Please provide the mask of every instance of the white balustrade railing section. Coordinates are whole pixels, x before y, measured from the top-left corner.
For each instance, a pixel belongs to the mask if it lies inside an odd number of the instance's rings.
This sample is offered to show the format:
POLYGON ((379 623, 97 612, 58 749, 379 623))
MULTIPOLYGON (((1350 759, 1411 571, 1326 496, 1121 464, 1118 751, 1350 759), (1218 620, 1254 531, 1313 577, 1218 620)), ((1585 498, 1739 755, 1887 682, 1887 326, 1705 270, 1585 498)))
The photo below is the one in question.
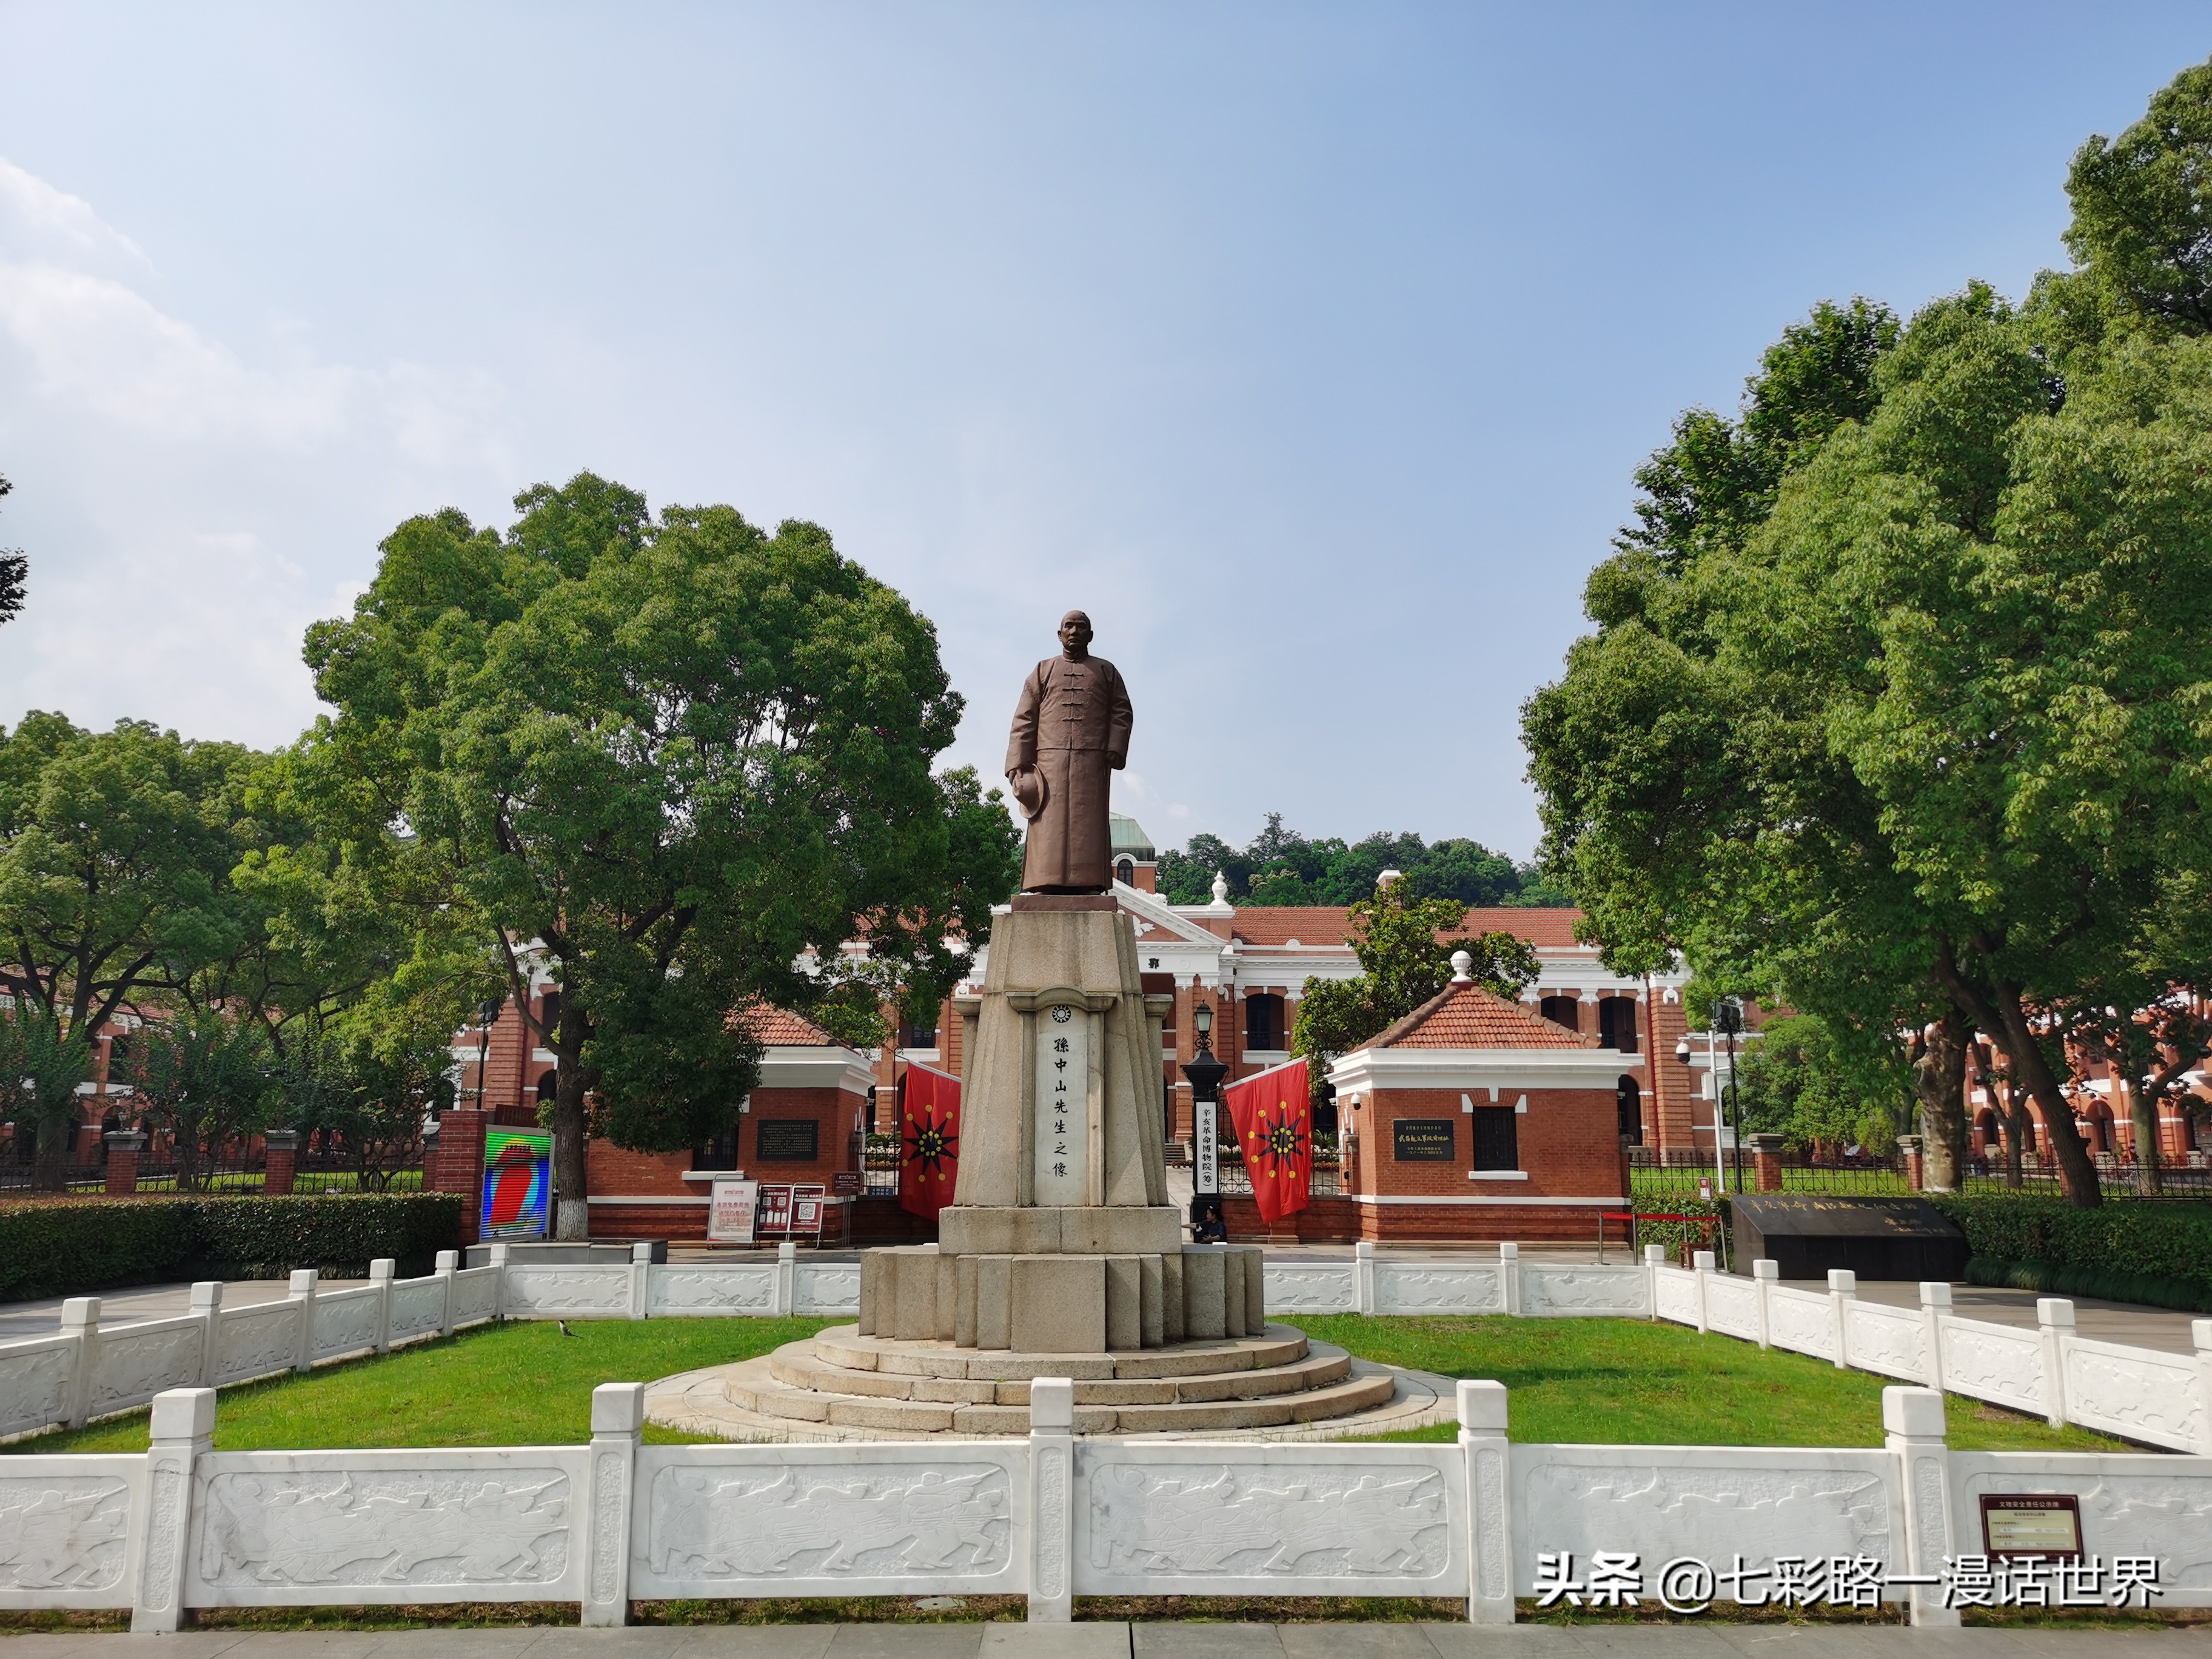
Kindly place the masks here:
MULTIPOLYGON (((2193 1322, 2194 1354, 2166 1352, 2078 1337, 2070 1301, 2042 1298, 2035 1329, 1962 1318, 1951 1311, 1949 1285, 1923 1284, 1917 1310, 1860 1302, 1851 1273, 1831 1272, 1826 1291, 1779 1283, 1772 1262, 1754 1262, 1750 1279, 1717 1272, 1711 1252, 1696 1252, 1691 1268, 1671 1266, 1656 1246, 1639 1262, 1523 1261, 1511 1243, 1492 1256, 1383 1256, 1363 1241, 1349 1259, 1269 1261, 1265 1272, 1270 1315, 1504 1315, 1524 1317, 1635 1317, 1669 1322, 1933 1388, 2172 1450, 2212 1454, 2212 1319, 2193 1322)), ((219 1283, 195 1285, 189 1315, 102 1329, 96 1297, 68 1301, 58 1335, 0 1345, 0 1437, 140 1407, 164 1389, 231 1383, 388 1349, 495 1320, 855 1315, 860 1268, 851 1261, 801 1259, 787 1242, 771 1257, 655 1265, 641 1243, 628 1263, 565 1265, 515 1261, 507 1246, 493 1246, 489 1266, 463 1271, 451 1251, 426 1278, 397 1280, 388 1260, 376 1262, 367 1286, 326 1291, 313 1271, 296 1272, 283 1301, 224 1308, 219 1283)))
POLYGON ((574 1601, 586 1626, 624 1625, 637 1601, 969 1594, 1025 1595, 1033 1623, 1066 1620, 1077 1595, 1423 1596, 1459 1600, 1474 1623, 1510 1624, 1521 1601, 1560 1588, 1604 1600, 1603 1585, 1688 1613, 1713 1601, 1903 1605, 1915 1625, 1958 1625, 1954 1589, 1987 1571, 1981 1498, 2032 1492, 2075 1495, 2085 1553, 2154 1560, 2160 1606, 2212 1607, 2212 1456, 1954 1453, 1945 1445, 1942 1396, 1922 1386, 1884 1389, 1882 1446, 1834 1449, 1514 1443, 1507 1437, 1508 1391, 1498 1382, 1461 1382, 1456 1444, 1278 1443, 1073 1437, 1073 1382, 1036 1379, 1027 1437, 954 1442, 644 1446, 644 1385, 611 1382, 593 1390, 588 1444, 473 1449, 215 1452, 213 1389, 166 1389, 154 1399, 149 1450, 136 1455, 19 1455, 0 1460, 0 1609, 128 1608, 135 1632, 173 1632, 202 1607, 574 1601), (1807 1576, 1847 1570, 1849 1601, 1807 1576))

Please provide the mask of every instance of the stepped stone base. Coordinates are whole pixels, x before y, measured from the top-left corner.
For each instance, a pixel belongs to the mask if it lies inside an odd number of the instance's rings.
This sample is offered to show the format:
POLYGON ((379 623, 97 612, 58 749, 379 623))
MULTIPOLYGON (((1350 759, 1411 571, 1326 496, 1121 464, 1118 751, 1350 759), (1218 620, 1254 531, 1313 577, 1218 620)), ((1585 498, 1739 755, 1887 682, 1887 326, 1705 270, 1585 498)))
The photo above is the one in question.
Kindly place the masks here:
POLYGON ((864 1334, 855 1327, 836 1328, 759 1358, 683 1374, 651 1385, 647 1415, 665 1426, 735 1440, 771 1442, 1018 1437, 1029 1433, 1029 1382, 1039 1375, 1073 1378, 1077 1434, 1217 1439, 1305 1439, 1385 1432, 1453 1419, 1453 1388, 1449 1380, 1358 1360, 1288 1326, 1269 1325, 1257 1336, 1188 1341, 1143 1351, 1080 1354, 967 1350, 944 1340, 902 1340, 864 1334))

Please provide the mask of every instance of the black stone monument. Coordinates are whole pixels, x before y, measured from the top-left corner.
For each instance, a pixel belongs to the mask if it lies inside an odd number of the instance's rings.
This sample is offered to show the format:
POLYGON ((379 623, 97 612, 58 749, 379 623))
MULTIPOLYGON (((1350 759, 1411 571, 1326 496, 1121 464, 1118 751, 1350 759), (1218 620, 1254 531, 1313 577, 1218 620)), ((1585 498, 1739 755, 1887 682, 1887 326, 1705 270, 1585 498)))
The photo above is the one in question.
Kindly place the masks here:
POLYGON ((1829 1269, 1850 1269, 1863 1280, 1954 1281, 1961 1279, 1969 1249, 1963 1232, 1923 1197, 1848 1197, 1831 1194, 1769 1193, 1739 1194, 1730 1199, 1739 1264, 1765 1257, 1778 1262, 1781 1279, 1824 1279, 1829 1269))

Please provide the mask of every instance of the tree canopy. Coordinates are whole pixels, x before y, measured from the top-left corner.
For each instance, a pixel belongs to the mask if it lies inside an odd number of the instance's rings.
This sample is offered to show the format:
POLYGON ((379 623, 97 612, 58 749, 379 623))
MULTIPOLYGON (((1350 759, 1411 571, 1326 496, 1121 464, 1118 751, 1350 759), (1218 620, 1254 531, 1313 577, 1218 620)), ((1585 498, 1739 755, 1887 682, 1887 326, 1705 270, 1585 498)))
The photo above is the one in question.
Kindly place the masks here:
POLYGON ((1832 1042, 1869 1060, 1903 1029, 1923 1033, 1931 1179, 1947 1180, 1964 1146, 1965 1033, 1986 1031, 2040 1108, 2069 1194, 2094 1203, 2098 1182, 2065 1094, 2069 1058, 2178 987, 2206 983, 2197 895, 2211 860, 2204 789, 2212 775, 2212 343, 2190 306, 2201 134, 2212 133, 2212 73, 2190 70, 2115 147, 2094 140, 2075 165, 2076 273, 2045 282, 2023 311, 1976 283, 1898 325, 1879 306, 1820 307, 1766 354, 1735 421, 1694 410, 1637 478, 1645 500, 1585 593, 1595 631, 1572 647, 1564 678, 1530 698, 1522 722, 1547 825, 1546 857, 1576 890, 1613 966, 1645 971, 1679 951, 1703 974, 1820 1016, 1832 1042))
MULTIPOLYGON (((503 536, 451 511, 406 521, 384 543, 378 575, 349 617, 311 629, 307 651, 319 694, 337 710, 302 744, 303 786, 339 826, 349 865, 438 918, 435 949, 489 961, 537 1030, 530 994, 534 942, 562 987, 558 1016, 537 1037, 556 1055, 556 1186, 580 1199, 588 1133, 636 1148, 672 1149, 712 1139, 752 1085, 757 1045, 730 1012, 756 997, 805 1008, 835 988, 805 964, 859 934, 906 985, 951 974, 950 937, 980 944, 1014 878, 1012 827, 996 794, 979 795, 973 776, 933 776, 930 761, 951 742, 962 706, 939 665, 933 629, 898 595, 841 556, 819 526, 790 520, 767 532, 727 507, 666 507, 655 518, 636 492, 589 474, 517 496, 518 521, 503 536)), ((564 1237, 584 1225, 580 1203, 560 1215, 564 1237)))

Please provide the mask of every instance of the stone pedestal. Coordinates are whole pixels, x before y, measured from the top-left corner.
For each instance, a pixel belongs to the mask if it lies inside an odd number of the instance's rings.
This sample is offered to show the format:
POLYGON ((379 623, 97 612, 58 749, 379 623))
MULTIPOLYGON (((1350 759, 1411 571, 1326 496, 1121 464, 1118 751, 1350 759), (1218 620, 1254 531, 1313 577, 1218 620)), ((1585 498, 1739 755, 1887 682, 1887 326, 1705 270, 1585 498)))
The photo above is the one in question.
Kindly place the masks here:
POLYGON ((1108 896, 1024 896, 994 927, 985 988, 975 1006, 964 1069, 958 1182, 953 1206, 940 1212, 938 1245, 871 1251, 864 1257, 860 1332, 869 1336, 949 1341, 959 1347, 1038 1353, 1092 1353, 1155 1348, 1194 1338, 1255 1334, 1264 1326, 1259 1251, 1218 1246, 1195 1254, 1182 1245, 1181 1214, 1165 1200, 1161 1028, 1171 999, 1143 994, 1132 926, 1108 896))

